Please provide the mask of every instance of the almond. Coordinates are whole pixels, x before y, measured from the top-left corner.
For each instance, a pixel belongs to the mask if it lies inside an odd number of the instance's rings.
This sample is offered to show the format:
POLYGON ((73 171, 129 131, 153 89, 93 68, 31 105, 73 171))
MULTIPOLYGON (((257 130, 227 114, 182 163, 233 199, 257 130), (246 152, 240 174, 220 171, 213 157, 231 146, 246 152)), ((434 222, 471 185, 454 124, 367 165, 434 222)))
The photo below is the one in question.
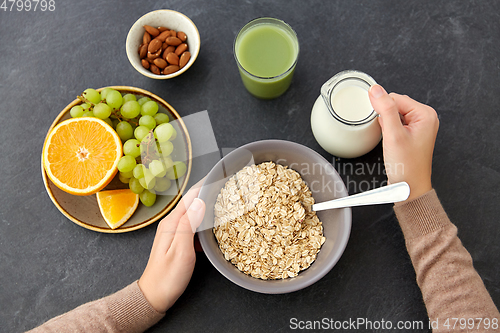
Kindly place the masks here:
POLYGON ((161 74, 160 70, 155 64, 151 64, 150 69, 152 70, 150 71, 157 75, 160 75, 161 74))
POLYGON ((145 30, 153 37, 155 37, 159 35, 160 33, 161 32, 157 29, 153 27, 148 25, 144 25, 145 30))
POLYGON ((161 53, 161 49, 160 48, 157 52, 153 53, 152 53, 148 51, 147 55, 147 59, 149 60, 153 60, 159 57, 161 53))
POLYGON ((167 62, 172 65, 179 65, 179 58, 176 54, 171 52, 172 53, 168 53, 166 57, 167 62))
POLYGON ((178 38, 176 37, 167 37, 165 41, 168 45, 177 46, 183 42, 178 38))
POLYGON ((178 32, 177 33, 177 37, 183 42, 185 42, 187 40, 187 36, 184 32, 180 31, 178 32))
POLYGON ((168 65, 166 61, 164 59, 160 58, 156 58, 154 61, 154 64, 161 69, 164 69, 168 65))
POLYGON ((167 58, 166 58, 168 54, 175 51, 175 46, 168 46, 163 52, 163 56, 161 57, 165 60, 167 60, 167 58))
MULTIPOLYGON (((161 49, 163 42, 158 39, 154 38, 149 44, 148 47, 148 51, 151 53, 155 53, 160 49, 161 49)), ((170 45, 168 42, 166 43, 170 45)))
POLYGON ((155 58, 160 57, 163 50, 160 48, 161 49, 157 49, 159 50, 154 54, 155 58))
POLYGON ((179 63, 180 68, 183 68, 189 61, 191 56, 190 52, 187 51, 183 53, 180 58, 179 63))
POLYGON ((163 26, 159 27, 158 28, 158 29, 160 32, 161 33, 165 31, 169 31, 169 29, 165 27, 161 27, 163 26))
POLYGON ((165 31, 161 33, 160 33, 156 38, 162 41, 163 42, 165 42, 166 38, 170 36, 170 32, 169 31, 165 31))
POLYGON ((171 65, 167 66, 163 71, 163 74, 168 75, 166 74, 171 74, 179 70, 180 69, 179 66, 175 65, 171 65))
POLYGON ((143 37, 143 44, 147 44, 146 45, 150 43, 151 39, 152 39, 150 34, 146 31, 145 30, 143 37))
POLYGON ((175 50, 175 54, 178 56, 182 56, 180 55, 188 49, 188 45, 185 43, 180 44, 175 50))
POLYGON ((147 44, 143 44, 140 49, 139 52, 140 59, 144 59, 147 55, 148 50, 148 46, 147 44))
POLYGON ((142 66, 146 69, 149 69, 150 68, 150 64, 146 59, 142 59, 141 62, 142 66))

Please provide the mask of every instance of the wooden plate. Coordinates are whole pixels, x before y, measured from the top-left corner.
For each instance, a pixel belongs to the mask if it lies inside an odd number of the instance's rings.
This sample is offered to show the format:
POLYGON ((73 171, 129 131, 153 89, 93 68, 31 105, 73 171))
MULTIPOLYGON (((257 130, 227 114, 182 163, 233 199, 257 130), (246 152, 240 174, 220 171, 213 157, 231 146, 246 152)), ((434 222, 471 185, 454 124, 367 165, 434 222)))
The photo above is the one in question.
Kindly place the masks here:
MULTIPOLYGON (((186 187, 192 168, 192 150, 190 136, 184 123, 174 108, 158 96, 140 88, 124 86, 110 86, 123 94, 130 93, 135 95, 139 98, 145 96, 158 103, 160 112, 166 113, 177 132, 177 136, 173 143, 175 148, 172 154, 172 159, 185 161, 187 168, 186 174, 171 186, 177 185, 177 193, 170 195, 158 195, 155 203, 151 208, 140 204, 133 216, 127 222, 117 229, 111 229, 103 219, 99 210, 95 194, 88 196, 75 196, 61 190, 52 183, 48 177, 43 166, 43 157, 41 165, 42 177, 48 194, 54 204, 62 214, 75 223, 87 229, 105 233, 121 233, 140 229, 158 220, 171 210, 180 199, 186 187)), ((60 122, 70 118, 70 109, 74 106, 82 103, 77 98, 65 107, 56 118, 49 129, 45 140, 52 129, 60 122)), ((105 190, 121 188, 128 188, 128 185, 120 182, 117 175, 105 190)), ((104 87, 96 90, 101 91, 104 87)))

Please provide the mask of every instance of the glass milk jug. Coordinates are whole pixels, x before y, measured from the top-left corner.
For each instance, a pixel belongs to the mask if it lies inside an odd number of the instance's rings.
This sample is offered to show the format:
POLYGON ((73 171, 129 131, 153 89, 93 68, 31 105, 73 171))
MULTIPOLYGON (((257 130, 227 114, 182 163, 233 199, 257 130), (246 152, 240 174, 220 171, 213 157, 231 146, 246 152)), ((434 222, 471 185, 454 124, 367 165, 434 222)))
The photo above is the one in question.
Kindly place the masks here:
POLYGON ((321 94, 317 99, 313 107, 311 115, 311 125, 314 137, 323 149, 335 156, 343 158, 353 158, 361 156, 372 150, 381 141, 381 130, 377 118, 377 114, 373 109, 369 100, 368 93, 370 86, 376 84, 375 80, 368 75, 358 71, 349 70, 338 73, 324 84, 321 89, 321 94))

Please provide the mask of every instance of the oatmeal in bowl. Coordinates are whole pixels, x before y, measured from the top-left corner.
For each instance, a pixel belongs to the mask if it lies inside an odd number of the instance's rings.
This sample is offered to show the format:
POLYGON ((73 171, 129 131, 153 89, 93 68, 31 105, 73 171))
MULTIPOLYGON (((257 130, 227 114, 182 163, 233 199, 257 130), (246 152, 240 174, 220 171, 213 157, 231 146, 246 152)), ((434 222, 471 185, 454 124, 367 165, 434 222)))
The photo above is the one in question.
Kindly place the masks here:
POLYGON ((314 212, 310 210, 311 204, 347 196, 345 185, 333 166, 319 154, 309 148, 293 142, 278 140, 266 140, 250 143, 234 150, 217 163, 207 176, 198 196, 206 203, 207 208, 204 221, 198 229, 198 235, 205 254, 219 272, 237 285, 253 291, 271 294, 287 293, 307 287, 320 279, 332 269, 340 258, 347 244, 351 226, 351 208, 314 212))
POLYGON ((265 162, 257 165, 246 166, 229 179, 219 193, 214 207, 215 225, 213 230, 225 259, 235 265, 240 271, 253 277, 263 279, 284 279, 297 276, 300 271, 308 268, 314 261, 321 246, 325 241, 322 224, 311 207, 315 203, 311 191, 298 172, 273 162, 265 162))

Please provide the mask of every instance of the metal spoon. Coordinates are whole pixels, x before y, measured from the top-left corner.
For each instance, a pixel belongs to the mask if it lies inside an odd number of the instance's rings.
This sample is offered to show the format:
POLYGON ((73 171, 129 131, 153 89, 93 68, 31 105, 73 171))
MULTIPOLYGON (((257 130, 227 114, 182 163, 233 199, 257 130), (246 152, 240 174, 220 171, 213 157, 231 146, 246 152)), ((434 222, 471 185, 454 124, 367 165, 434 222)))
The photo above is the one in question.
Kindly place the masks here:
POLYGON ((339 208, 358 206, 392 203, 406 200, 409 196, 410 192, 410 186, 405 182, 401 182, 393 184, 367 191, 354 195, 315 204, 311 207, 313 211, 318 211, 330 209, 339 208))

